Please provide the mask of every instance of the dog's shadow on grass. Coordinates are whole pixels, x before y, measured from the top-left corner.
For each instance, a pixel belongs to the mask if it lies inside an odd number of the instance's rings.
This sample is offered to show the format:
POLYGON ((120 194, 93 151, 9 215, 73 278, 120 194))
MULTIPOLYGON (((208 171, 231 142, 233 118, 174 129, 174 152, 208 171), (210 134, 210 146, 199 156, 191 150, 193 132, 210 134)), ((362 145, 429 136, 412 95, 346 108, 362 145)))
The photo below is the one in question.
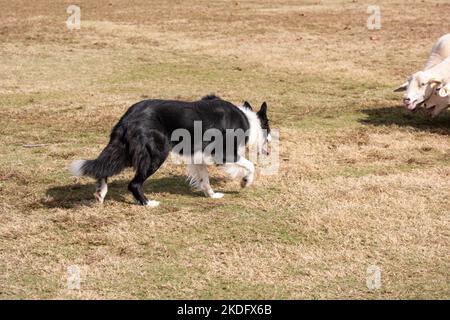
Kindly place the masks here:
MULTIPOLYGON (((45 198, 40 202, 45 206, 49 208, 72 208, 86 205, 89 206, 96 203, 93 194, 95 190, 95 184, 93 180, 92 183, 83 184, 79 183, 53 187, 47 189, 45 198)), ((152 193, 166 193, 182 195, 188 195, 191 197, 203 197, 203 193, 195 191, 191 188, 186 180, 186 176, 178 175, 158 178, 149 178, 144 185, 144 191, 150 198, 152 193)), ((108 182, 108 192, 105 200, 113 200, 119 202, 133 204, 126 196, 129 193, 127 188, 130 181, 125 179, 114 180, 114 178, 108 182)), ((218 179, 210 178, 211 184, 217 183, 218 179)))
POLYGON ((360 110, 368 117, 358 121, 363 124, 368 124, 376 126, 383 126, 396 125, 402 127, 411 127, 421 131, 425 131, 445 135, 450 135, 450 111, 445 111, 437 117, 433 119, 425 115, 423 111, 419 111, 415 113, 407 113, 402 107, 396 106, 392 106, 388 107, 384 107, 360 110))

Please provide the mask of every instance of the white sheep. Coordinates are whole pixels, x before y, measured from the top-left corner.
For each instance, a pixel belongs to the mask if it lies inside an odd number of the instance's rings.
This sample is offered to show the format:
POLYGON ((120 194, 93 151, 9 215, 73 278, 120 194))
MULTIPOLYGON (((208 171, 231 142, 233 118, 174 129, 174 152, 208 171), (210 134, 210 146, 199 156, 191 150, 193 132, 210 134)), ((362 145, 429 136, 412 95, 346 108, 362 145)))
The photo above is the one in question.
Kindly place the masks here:
POLYGON ((450 34, 447 34, 438 39, 438 41, 433 46, 432 51, 423 71, 417 72, 408 78, 408 81, 403 84, 398 88, 394 90, 395 92, 406 91, 404 95, 403 102, 407 110, 412 111, 430 97, 435 89, 436 85, 441 83, 450 78, 450 34))
POLYGON ((424 106, 428 114, 433 118, 440 114, 443 111, 449 107, 450 103, 450 84, 445 84, 436 88, 430 97, 424 102, 424 106))
POLYGON ((429 58, 428 59, 426 64, 424 70, 427 70, 440 63, 448 57, 450 56, 450 34, 446 34, 438 39, 438 41, 434 44, 429 58))

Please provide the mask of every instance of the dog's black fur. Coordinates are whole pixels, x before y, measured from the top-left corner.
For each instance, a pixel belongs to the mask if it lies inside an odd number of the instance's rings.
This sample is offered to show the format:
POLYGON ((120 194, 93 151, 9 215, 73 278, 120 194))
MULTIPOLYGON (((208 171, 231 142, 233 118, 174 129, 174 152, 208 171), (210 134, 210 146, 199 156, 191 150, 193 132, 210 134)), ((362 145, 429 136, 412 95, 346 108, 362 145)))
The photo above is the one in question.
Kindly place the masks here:
MULTIPOLYGON (((251 128, 246 114, 236 106, 214 95, 208 95, 198 101, 192 102, 169 100, 145 100, 132 105, 114 127, 111 134, 109 143, 96 159, 84 161, 80 169, 80 174, 94 177, 99 181, 119 173, 127 167, 133 167, 137 173, 130 183, 128 188, 139 203, 144 205, 148 201, 143 192, 142 185, 146 179, 156 172, 166 159, 169 153, 178 142, 171 141, 171 137, 174 130, 182 128, 188 130, 192 137, 194 137, 194 121, 201 121, 203 132, 208 129, 219 129, 225 135, 226 129, 242 129, 245 133, 251 128)), ((263 129, 270 130, 266 113, 267 108, 263 107, 257 114, 263 129)), ((201 146, 202 151, 211 141, 193 141, 192 154, 201 146)), ((247 136, 244 141, 238 141, 233 152, 233 159, 237 159, 237 148, 243 144, 247 143, 247 136)), ((251 108, 247 101, 243 106, 251 108)), ((229 161, 226 154, 224 161, 229 161)))

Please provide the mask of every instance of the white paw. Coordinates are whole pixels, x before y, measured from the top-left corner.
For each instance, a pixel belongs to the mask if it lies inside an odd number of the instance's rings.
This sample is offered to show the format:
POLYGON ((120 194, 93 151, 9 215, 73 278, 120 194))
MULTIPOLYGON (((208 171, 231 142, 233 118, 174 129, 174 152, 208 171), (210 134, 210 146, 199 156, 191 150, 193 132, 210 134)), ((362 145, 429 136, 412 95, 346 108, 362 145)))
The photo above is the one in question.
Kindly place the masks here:
POLYGON ((251 176, 247 176, 243 178, 242 177, 241 183, 241 187, 244 188, 249 187, 253 182, 253 175, 249 175, 251 176))
POLYGON ((104 202, 104 197, 102 197, 102 196, 99 192, 95 192, 97 193, 94 193, 94 195, 97 201, 101 204, 105 203, 104 202))
POLYGON ((160 202, 159 201, 149 200, 148 200, 146 204, 145 205, 145 206, 152 207, 152 208, 155 207, 159 206, 160 202))
POLYGON ((209 197, 216 199, 218 199, 223 198, 224 194, 222 193, 214 193, 209 197))

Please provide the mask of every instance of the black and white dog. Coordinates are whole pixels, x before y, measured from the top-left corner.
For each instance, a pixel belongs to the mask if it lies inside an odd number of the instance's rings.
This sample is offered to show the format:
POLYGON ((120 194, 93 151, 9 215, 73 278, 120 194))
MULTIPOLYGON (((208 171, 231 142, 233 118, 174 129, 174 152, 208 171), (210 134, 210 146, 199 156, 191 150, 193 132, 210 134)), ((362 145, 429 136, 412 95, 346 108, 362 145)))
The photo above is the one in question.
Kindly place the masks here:
POLYGON ((269 154, 270 130, 265 101, 258 112, 254 112, 247 101, 241 108, 212 94, 194 102, 167 100, 145 100, 131 106, 112 130, 109 143, 95 160, 76 160, 71 163, 70 172, 76 176, 91 176, 97 180, 95 196, 98 201, 103 203, 107 190, 107 178, 117 174, 127 167, 133 167, 137 172, 128 187, 139 204, 154 207, 158 206, 159 202, 149 200, 145 197, 142 186, 146 179, 156 172, 166 159, 171 151, 188 160, 188 174, 191 179, 191 184, 204 192, 206 196, 213 198, 222 198, 223 194, 214 192, 210 186, 207 168, 207 164, 222 165, 231 176, 240 178, 242 188, 253 184, 255 165, 245 158, 245 146, 253 146, 258 153, 269 154), (186 144, 186 136, 191 140, 186 144), (181 144, 180 137, 184 138, 181 144))

